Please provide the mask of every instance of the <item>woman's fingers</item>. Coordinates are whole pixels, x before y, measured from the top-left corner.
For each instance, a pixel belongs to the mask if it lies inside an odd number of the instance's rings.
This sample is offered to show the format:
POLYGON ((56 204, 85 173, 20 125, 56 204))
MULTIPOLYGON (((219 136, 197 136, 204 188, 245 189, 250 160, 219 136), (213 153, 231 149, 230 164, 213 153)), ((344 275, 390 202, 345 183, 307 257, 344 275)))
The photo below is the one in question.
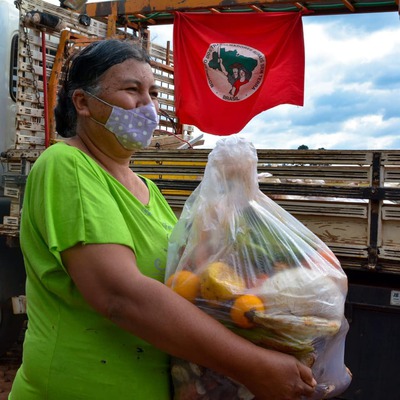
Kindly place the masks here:
POLYGON ((317 383, 315 379, 312 374, 311 369, 305 366, 301 363, 298 364, 298 365, 300 376, 302 380, 304 383, 304 396, 309 397, 310 397, 314 394, 317 383))
POLYGON ((314 377, 313 377, 311 369, 307 367, 303 364, 300 361, 298 364, 298 367, 301 379, 308 385, 314 388, 317 384, 317 383, 314 377))

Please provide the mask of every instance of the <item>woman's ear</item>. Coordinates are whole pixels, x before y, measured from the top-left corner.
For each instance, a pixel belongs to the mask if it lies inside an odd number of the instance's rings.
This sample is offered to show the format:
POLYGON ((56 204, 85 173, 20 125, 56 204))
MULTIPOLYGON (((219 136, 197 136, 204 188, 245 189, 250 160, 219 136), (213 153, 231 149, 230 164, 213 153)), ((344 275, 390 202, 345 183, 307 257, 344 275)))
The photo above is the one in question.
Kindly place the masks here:
POLYGON ((76 89, 73 93, 72 97, 72 101, 75 107, 76 111, 79 116, 83 116, 87 117, 91 116, 88 103, 88 97, 84 91, 84 90, 80 89, 76 89))

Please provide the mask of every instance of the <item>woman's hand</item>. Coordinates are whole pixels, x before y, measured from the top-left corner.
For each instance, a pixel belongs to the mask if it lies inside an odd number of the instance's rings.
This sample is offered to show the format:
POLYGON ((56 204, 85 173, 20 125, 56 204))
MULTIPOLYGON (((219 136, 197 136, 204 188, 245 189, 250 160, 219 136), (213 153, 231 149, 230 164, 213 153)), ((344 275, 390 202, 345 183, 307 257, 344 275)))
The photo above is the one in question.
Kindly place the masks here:
POLYGON ((313 377, 310 369, 293 357, 279 352, 261 349, 258 351, 268 353, 262 356, 266 363, 262 365, 255 366, 256 370, 253 376, 249 370, 249 382, 244 383, 255 396, 255 400, 299 400, 304 397, 309 397, 313 395, 315 387, 317 383, 313 377), (264 378, 260 376, 263 372, 265 374, 264 378))

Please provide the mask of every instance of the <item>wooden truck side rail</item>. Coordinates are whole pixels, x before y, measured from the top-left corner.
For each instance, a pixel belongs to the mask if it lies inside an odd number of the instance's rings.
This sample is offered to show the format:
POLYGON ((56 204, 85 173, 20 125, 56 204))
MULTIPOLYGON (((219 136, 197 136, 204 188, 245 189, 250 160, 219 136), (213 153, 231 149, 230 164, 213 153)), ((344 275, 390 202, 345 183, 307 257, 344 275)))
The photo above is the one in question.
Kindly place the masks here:
MULTIPOLYGON (((258 167, 260 190, 273 199, 302 222, 322 239, 337 254, 345 269, 378 271, 393 274, 400 274, 400 193, 400 151, 278 150, 258 150, 258 167)), ((188 197, 201 181, 210 150, 204 149, 193 150, 143 150, 133 155, 131 169, 154 180, 178 215, 188 197)))

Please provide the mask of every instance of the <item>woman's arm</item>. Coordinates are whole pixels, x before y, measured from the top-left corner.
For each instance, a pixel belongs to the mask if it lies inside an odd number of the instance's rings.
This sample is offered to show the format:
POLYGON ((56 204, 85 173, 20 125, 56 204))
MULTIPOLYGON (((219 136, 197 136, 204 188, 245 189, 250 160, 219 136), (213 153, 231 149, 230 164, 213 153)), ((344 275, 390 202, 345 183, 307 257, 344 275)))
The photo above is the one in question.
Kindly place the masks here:
POLYGON ((188 360, 216 371, 243 383, 258 399, 283 400, 295 399, 312 394, 315 383, 312 377, 311 370, 289 355, 263 349, 236 335, 194 305, 175 293, 162 283, 142 275, 137 268, 133 251, 126 246, 111 244, 78 245, 63 252, 62 259, 71 277, 86 300, 92 307, 122 328, 138 336, 171 355, 188 360))

